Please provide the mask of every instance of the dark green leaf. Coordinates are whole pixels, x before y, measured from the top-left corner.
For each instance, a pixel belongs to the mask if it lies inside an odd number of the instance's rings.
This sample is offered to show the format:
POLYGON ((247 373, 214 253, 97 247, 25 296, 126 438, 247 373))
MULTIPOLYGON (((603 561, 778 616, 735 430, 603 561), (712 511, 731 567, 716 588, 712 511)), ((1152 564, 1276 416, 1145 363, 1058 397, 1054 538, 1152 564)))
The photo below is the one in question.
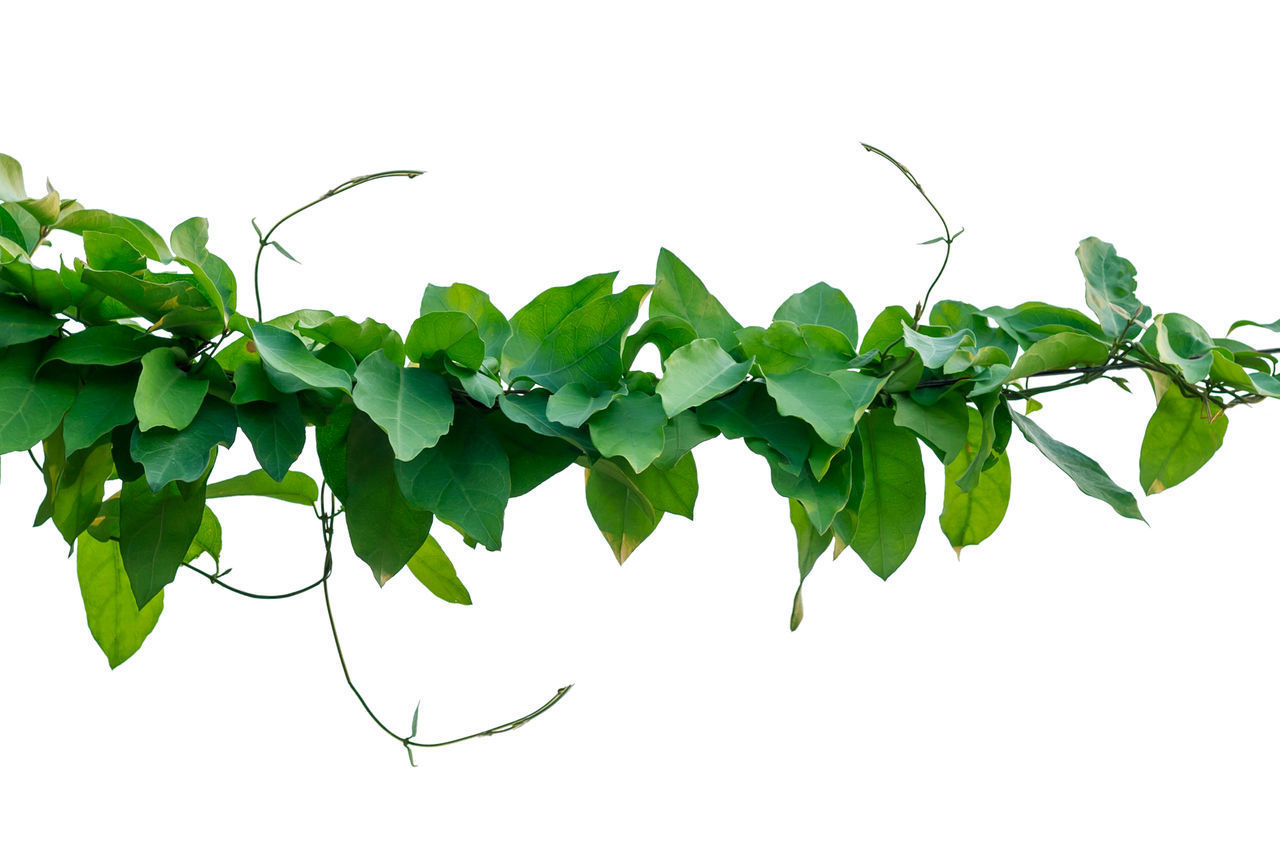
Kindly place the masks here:
POLYGON ((154 349, 166 346, 166 339, 145 334, 138 329, 117 324, 90 327, 59 340, 45 353, 44 362, 61 361, 69 364, 114 366, 135 362, 154 349))
POLYGON ((582 452, 593 452, 594 448, 586 430, 567 426, 551 420, 547 415, 550 393, 544 390, 538 389, 527 393, 518 395, 508 394, 501 397, 498 401, 501 411, 512 421, 520 424, 541 435, 564 440, 582 452))
POLYGON ((160 593, 163 587, 174 580, 177 570, 200 527, 205 503, 206 474, 193 483, 170 482, 155 494, 143 479, 124 482, 121 490, 120 519, 120 548, 122 560, 138 607, 142 608, 160 593))
POLYGON ((685 411, 670 419, 665 429, 663 452, 654 463, 657 468, 668 469, 672 467, 696 446, 717 436, 719 431, 702 423, 694 411, 685 411))
POLYGON ((559 328, 574 311, 610 293, 617 272, 589 276, 571 285, 548 288, 512 316, 510 321, 511 335, 503 349, 501 360, 501 374, 509 381, 520 373, 512 373, 530 359, 548 337, 559 328))
POLYGON ((36 374, 46 345, 41 340, 0 349, 0 454, 12 451, 29 449, 54 431, 77 396, 75 379, 69 372, 52 367, 36 374))
POLYGON ((710 294, 702 282, 679 258, 665 248, 660 251, 657 263, 656 282, 650 307, 650 318, 669 315, 688 321, 700 338, 713 338, 728 352, 738 344, 734 333, 741 327, 714 296, 710 294))
POLYGON ((779 465, 776 454, 765 454, 770 464, 772 485, 780 495, 799 501, 807 512, 812 523, 820 532, 830 530, 837 515, 848 503, 852 493, 855 466, 852 455, 858 452, 857 443, 853 441, 849 448, 842 449, 834 456, 820 480, 809 467, 802 468, 798 474, 792 474, 779 465))
POLYGON ((743 438, 753 452, 761 453, 765 449, 772 449, 779 457, 779 463, 791 474, 797 474, 806 466, 810 453, 812 430, 800 419, 786 416, 780 413, 776 403, 761 384, 749 383, 724 396, 711 401, 698 408, 697 414, 701 423, 719 430, 729 439, 743 438))
POLYGON ((570 383, 579 383, 591 390, 615 387, 622 376, 622 339, 635 320, 641 303, 652 287, 645 285, 633 285, 619 293, 600 297, 577 309, 546 337, 528 361, 510 374, 514 378, 526 378, 554 391, 570 383))
POLYGON ((6 347, 38 340, 51 336, 59 330, 65 321, 46 312, 19 298, 0 295, 0 348, 6 347))
POLYGON ((262 468, 273 480, 281 481, 302 452, 305 442, 305 423, 301 413, 296 395, 289 395, 274 403, 264 402, 248 403, 237 407, 236 412, 239 426, 251 443, 256 458, 262 468))
POLYGON ((648 499, 656 511, 668 512, 692 519, 698 491, 697 466, 691 454, 684 454, 673 466, 663 469, 653 464, 640 473, 628 472, 629 476, 648 499))
POLYGON ((266 324, 254 324, 251 328, 254 343, 271 380, 278 390, 288 393, 311 389, 330 389, 351 392, 351 377, 346 371, 323 362, 307 349, 303 342, 291 332, 266 324))
POLYGON ((893 412, 887 409, 873 409, 859 422, 864 478, 864 487, 857 511, 858 523, 850 546, 879 577, 886 579, 904 562, 916 543, 925 511, 925 488, 919 443, 912 433, 893 424, 893 412))
POLYGON ((855 405, 839 382, 828 376, 803 369, 786 374, 766 376, 766 388, 777 404, 778 411, 784 415, 796 417, 810 424, 824 442, 835 447, 844 447, 855 427, 858 415, 855 405))
POLYGON ((511 482, 511 497, 517 497, 527 493, 574 462, 582 452, 568 442, 538 434, 522 424, 510 420, 501 412, 491 412, 485 419, 508 456, 511 482))

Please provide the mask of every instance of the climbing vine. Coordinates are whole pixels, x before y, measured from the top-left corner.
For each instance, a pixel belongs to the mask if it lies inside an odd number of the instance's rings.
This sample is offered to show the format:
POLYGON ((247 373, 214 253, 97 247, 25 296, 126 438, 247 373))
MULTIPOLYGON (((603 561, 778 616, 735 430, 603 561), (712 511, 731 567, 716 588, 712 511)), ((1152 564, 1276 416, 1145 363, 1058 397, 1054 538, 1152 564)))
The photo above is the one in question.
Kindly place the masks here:
MULTIPOLYGON (((853 551, 878 577, 889 578, 911 553, 925 517, 925 452, 941 462, 942 530, 956 551, 991 537, 1005 516, 1012 481, 1008 445, 1015 429, 1081 489, 1127 518, 1143 520, 1137 500, 1088 456, 1046 433, 1031 416, 1043 395, 1106 378, 1126 390, 1134 369, 1147 376, 1156 400, 1139 455, 1139 483, 1148 495, 1179 484, 1203 466, 1224 442, 1230 408, 1280 395, 1275 353, 1230 336, 1244 326, 1280 332, 1280 322, 1239 321, 1218 338, 1181 313, 1156 313, 1137 296, 1135 268, 1108 243, 1090 236, 1077 246, 1087 312, 1040 302, 982 309, 957 299, 929 303, 957 237, 913 174, 885 152, 865 146, 898 168, 938 217, 944 254, 937 274, 915 306, 889 305, 864 327, 846 294, 821 282, 785 299, 766 325, 742 326, 674 253, 660 251, 653 282, 619 286, 612 272, 549 288, 509 316, 469 284, 427 285, 417 317, 404 329, 311 308, 265 319, 259 284, 262 256, 269 248, 293 260, 275 236, 281 226, 308 208, 369 181, 420 173, 386 171, 349 180, 262 230, 253 270, 254 314, 239 313, 236 276, 208 247, 208 221, 197 217, 176 225, 167 241, 147 223, 47 193, 30 197, 18 161, 0 154, 0 453, 25 453, 40 468, 46 491, 34 523, 51 521, 73 550, 90 632, 114 668, 136 653, 161 616, 165 588, 184 567, 241 596, 273 600, 321 589, 345 679, 375 723, 409 750, 444 744, 417 741, 417 710, 406 735, 383 723, 356 688, 342 653, 328 585, 337 520, 379 585, 405 568, 444 601, 470 605, 470 595, 431 530, 438 523, 457 529, 468 546, 500 549, 507 505, 571 465, 584 468, 587 509, 618 562, 624 561, 670 513, 692 519, 699 484, 693 449, 716 436, 743 440, 786 503, 798 546, 798 582, 789 613, 792 631, 803 618, 802 586, 823 553, 853 551), (264 594, 231 585, 220 565, 222 532, 215 508, 221 499, 253 496, 306 505, 318 519, 325 554, 317 581, 294 591, 264 594), (244 434, 260 467, 228 478, 215 471, 219 453, 244 434), (312 428, 322 482, 294 469, 312 428), (56 231, 80 237, 82 252, 57 258, 49 239, 56 231), (639 351, 652 345, 660 358, 659 373, 634 368, 639 351)), ((529 715, 448 743, 516 728, 556 704, 567 687, 529 715)))

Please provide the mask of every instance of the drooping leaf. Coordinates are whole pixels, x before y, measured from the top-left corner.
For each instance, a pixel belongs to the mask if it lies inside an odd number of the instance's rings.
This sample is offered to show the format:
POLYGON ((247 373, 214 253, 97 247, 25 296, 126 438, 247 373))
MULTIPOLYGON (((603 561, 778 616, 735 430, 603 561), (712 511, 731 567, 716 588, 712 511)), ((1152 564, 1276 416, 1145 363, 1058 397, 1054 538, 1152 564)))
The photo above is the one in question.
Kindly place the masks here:
POLYGON ((1105 502, 1123 516, 1145 522, 1133 495, 1116 484, 1093 459, 1051 437, 1031 419, 1010 410, 1011 419, 1027 440, 1043 453, 1046 457, 1071 478, 1082 492, 1105 502))
POLYGON ((742 438, 753 452, 761 453, 767 448, 778 455, 778 461, 788 473, 798 474, 807 464, 810 453, 812 430, 803 420, 782 414, 774 400, 760 383, 748 383, 724 396, 710 401, 697 409, 697 415, 700 422, 721 432, 729 439, 742 438))
POLYGON ((206 474, 193 483, 171 482, 154 494, 144 479, 123 482, 121 491, 120 506, 120 547, 121 557, 138 607, 142 608, 162 591, 163 587, 174 580, 177 571, 200 526, 205 504, 206 474))
POLYGON ((634 482, 649 500, 654 509, 660 512, 670 512, 692 520, 694 508, 698 492, 698 480, 695 460, 691 454, 685 454, 673 465, 667 468, 651 465, 640 473, 628 472, 634 482))
POLYGON ((383 585, 410 561, 428 535, 433 521, 431 512, 413 505, 402 492, 397 477, 394 455, 385 433, 364 412, 356 412, 352 418, 347 438, 346 473, 347 495, 343 502, 350 541, 355 554, 370 567, 379 585, 383 585))
POLYGON ((182 562, 191 563, 204 554, 209 554, 217 566, 220 560, 222 547, 222 526, 216 515, 206 505, 203 512, 201 522, 196 534, 184 557, 182 562))
POLYGON ((1081 241, 1076 254, 1086 281, 1086 303, 1100 321, 1103 333, 1109 341, 1120 337, 1127 327, 1129 335, 1136 334, 1136 326, 1150 317, 1151 311, 1136 296, 1136 270, 1129 261, 1118 256, 1113 245, 1092 236, 1081 241))
POLYGON ((511 497, 517 497, 527 493, 574 462, 582 451, 566 441, 539 434, 520 423, 510 420, 501 412, 493 412, 485 418, 508 457, 511 482, 511 497))
POLYGON ((1227 415, 1215 404, 1201 399, 1185 397, 1175 386, 1169 386, 1159 397, 1157 407, 1146 427, 1139 457, 1140 482, 1146 494, 1155 494, 1184 481, 1206 464, 1222 445, 1228 425, 1227 415))
POLYGON ((790 619, 790 630, 794 631, 799 627, 804 615, 802 596, 803 585, 818 559, 829 547, 834 535, 831 529, 821 533, 814 527, 807 513, 798 500, 789 499, 790 518, 797 540, 800 579, 795 592, 790 619))
POLYGON ((480 414, 469 407, 459 407, 451 431, 433 447, 424 450, 410 462, 395 462, 395 473, 404 494, 412 505, 430 513, 451 524, 490 550, 498 550, 501 546, 504 513, 511 494, 510 465, 504 448, 480 414))
POLYGON ((648 344, 655 345, 663 362, 676 350, 695 340, 698 335, 686 320, 670 315, 661 315, 646 320, 636 332, 625 339, 623 353, 623 369, 630 369, 641 349, 648 344))
POLYGON ((656 282, 650 307, 650 318, 669 314, 690 323, 699 338, 714 338, 725 351, 732 350, 737 342, 735 332, 741 327, 718 300, 708 291, 703 283, 679 258, 665 248, 660 251, 656 271, 656 282))
POLYGON ((225 322, 235 310, 237 290, 234 274, 224 260, 208 251, 209 225, 208 220, 202 217, 193 217, 177 225, 171 234, 170 243, 176 261, 187 267, 191 272, 196 286, 214 308, 220 311, 225 322))
POLYGON ((966 442, 960 453, 946 466, 943 508, 939 520, 942 531, 958 555, 963 547, 980 543, 994 533, 1005 516, 1009 501, 1011 488, 1011 470, 1007 454, 1001 454, 994 466, 980 471, 976 484, 968 491, 962 491, 957 484, 982 447, 984 432, 982 417, 975 409, 965 406, 968 421, 966 442))
POLYGON ((319 495, 319 487, 309 475, 296 471, 290 471, 279 481, 274 480, 265 471, 259 470, 207 485, 206 500, 229 497, 256 496, 265 497, 306 506, 312 506, 317 502, 319 495))
POLYGON ((531 392, 519 395, 508 394, 499 398, 498 403, 503 414, 513 422, 520 424, 541 435, 563 440, 583 452, 592 452, 593 446, 587 430, 564 425, 549 418, 547 414, 550 394, 542 389, 536 389, 531 392))
POLYGON ((112 474, 113 466, 111 447, 105 443, 92 448, 68 455, 66 467, 61 471, 51 508, 51 516, 55 526, 69 545, 75 542, 81 533, 86 530, 96 517, 104 495, 104 484, 112 474))
POLYGON ((135 654, 157 623, 163 608, 163 591, 159 592, 142 608, 137 605, 123 561, 119 544, 114 541, 101 542, 87 534, 81 534, 76 541, 77 576, 90 632, 113 669, 135 654))
POLYGON ((607 459, 598 459, 586 470, 586 500, 590 514, 613 551, 618 562, 622 564, 655 529, 663 513, 655 508, 636 482, 624 468, 607 459))
POLYGON ((409 560, 408 566, 412 574, 435 596, 446 602, 468 605, 472 604, 470 593, 458 578, 452 562, 434 538, 429 535, 422 545, 409 560))
POLYGON ((190 425, 199 410, 209 388, 209 381, 194 376, 178 367, 178 359, 183 356, 180 350, 170 347, 150 351, 141 358, 142 370, 137 384, 133 402, 140 429, 144 432, 160 427, 181 430, 190 425))
POLYGON ((925 512, 925 488, 919 443, 911 432, 894 424, 892 411, 886 409, 872 409, 859 423, 858 430, 861 441, 864 487, 857 511, 858 521, 850 546, 877 576, 886 579, 904 562, 916 543, 925 512))
POLYGON ((777 454, 765 454, 770 464, 772 485, 780 495, 799 501, 809 515, 811 522, 817 530, 824 532, 830 529, 837 515, 849 502, 856 477, 855 469, 859 467, 853 456, 860 451, 854 440, 848 448, 842 449, 833 457, 823 476, 818 477, 810 467, 802 467, 798 473, 791 473, 779 464, 777 454))
POLYGON ((1074 330, 1106 342, 1110 340, 1098 323, 1078 310, 1034 301, 1019 304, 1013 308, 992 307, 977 313, 996 322, 1000 330, 1007 334, 1023 349, 1028 349, 1036 342, 1062 331, 1074 330))
POLYGON ((449 429, 454 417, 454 404, 446 382, 440 375, 425 368, 408 368, 395 365, 380 351, 376 351, 361 362, 356 372, 353 396, 356 407, 370 416, 388 435, 396 460, 407 461, 414 458, 424 449, 433 446, 449 429))
POLYGON ((1213 365, 1212 350, 1215 344, 1206 331, 1195 321, 1184 315, 1173 313, 1164 313, 1155 318, 1150 329, 1143 339, 1144 345, 1150 343, 1148 335, 1154 339, 1154 349, 1162 361, 1176 365, 1187 381, 1191 383, 1201 382, 1209 376, 1213 365))
POLYGON ((166 341, 162 338, 145 334, 138 329, 118 324, 92 326, 61 339, 48 349, 44 357, 44 362, 60 361, 71 364, 113 366, 136 362, 152 350, 166 346, 166 341))
POLYGON ((641 393, 636 393, 617 398, 606 410, 595 415, 587 424, 593 444, 603 456, 624 457, 636 471, 643 471, 661 454, 664 446, 667 418, 661 398, 641 393))
POLYGON ((236 411, 239 426, 251 443, 255 457, 262 468, 274 480, 281 481, 301 454, 305 443, 306 425, 300 410, 297 395, 286 395, 276 402, 253 402, 237 406, 236 411))

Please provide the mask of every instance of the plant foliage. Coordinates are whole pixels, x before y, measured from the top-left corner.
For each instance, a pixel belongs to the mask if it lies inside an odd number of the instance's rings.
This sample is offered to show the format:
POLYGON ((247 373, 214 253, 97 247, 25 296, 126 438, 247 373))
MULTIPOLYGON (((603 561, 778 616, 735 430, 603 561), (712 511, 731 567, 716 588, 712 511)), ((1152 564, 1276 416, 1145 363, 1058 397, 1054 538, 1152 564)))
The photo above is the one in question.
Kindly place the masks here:
MULTIPOLYGON (((455 527, 472 547, 501 548, 508 504, 571 465, 584 469, 586 507, 616 559, 624 562, 670 514, 692 519, 699 487, 694 448, 717 436, 744 442, 782 499, 798 541, 799 581, 789 616, 793 631, 803 616, 800 587, 825 551, 851 551, 882 579, 893 575, 911 553, 925 518, 926 455, 938 457, 942 530, 957 552, 995 533, 1011 496, 1010 438, 1019 433, 1088 495, 1139 521, 1138 501, 1091 458, 1050 435, 1031 417, 1042 395, 1135 367, 1150 375, 1156 403, 1139 452, 1139 480, 1147 495, 1167 489, 1197 472, 1222 445, 1231 407, 1280 395, 1274 355, 1231 337, 1214 337, 1183 314, 1154 314, 1138 295, 1135 267, 1110 244, 1089 236, 1077 248, 1088 312, 1037 302, 984 308, 954 300, 897 305, 861 320, 847 294, 821 281, 785 299, 765 325, 742 325, 686 263, 663 248, 652 282, 620 286, 611 272, 551 287, 508 316, 469 284, 427 285, 418 317, 396 325, 311 308, 264 320, 256 284, 262 253, 269 246, 292 259, 273 233, 305 205, 260 235, 253 316, 241 312, 236 276, 210 248, 207 220, 189 218, 166 239, 141 220, 85 207, 53 190, 29 196, 18 161, 0 155, 0 453, 39 451, 46 492, 34 521, 52 521, 75 554, 90 631, 114 668, 137 651, 162 614, 164 588, 185 565, 220 583, 221 532, 215 499, 257 495, 314 507, 329 543, 340 510, 354 551, 380 585, 405 568, 444 601, 470 605, 470 595, 432 532, 437 523, 455 527), (226 478, 217 467, 220 449, 248 440, 261 470, 226 478), (43 265, 33 257, 60 231, 79 237, 84 250, 43 265), (324 484, 292 470, 313 428, 324 484), (661 360, 657 374, 633 368, 638 352, 652 345, 661 360)), ((370 180, 417 173, 391 172, 359 178, 333 189, 313 204, 370 180)), ((940 215, 946 252, 956 238, 940 215)))

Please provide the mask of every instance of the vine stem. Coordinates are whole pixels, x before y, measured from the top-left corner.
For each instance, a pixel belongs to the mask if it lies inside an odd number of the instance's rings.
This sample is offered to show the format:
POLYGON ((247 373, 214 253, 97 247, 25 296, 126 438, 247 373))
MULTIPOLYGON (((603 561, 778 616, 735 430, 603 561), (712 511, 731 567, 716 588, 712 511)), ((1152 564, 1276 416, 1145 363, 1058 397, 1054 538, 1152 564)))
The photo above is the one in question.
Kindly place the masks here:
MULTIPOLYGON (((352 178, 329 190, 321 196, 291 212, 279 220, 263 235, 256 222, 252 223, 259 237, 259 246, 255 257, 253 277, 254 281, 254 291, 258 322, 263 322, 264 317, 260 293, 259 276, 261 257, 266 248, 272 244, 272 237, 279 227, 297 215, 333 197, 363 184, 385 178, 396 177, 415 178, 425 173, 419 170, 389 170, 352 178)), ((277 248, 287 257, 293 258, 276 243, 277 248)))

